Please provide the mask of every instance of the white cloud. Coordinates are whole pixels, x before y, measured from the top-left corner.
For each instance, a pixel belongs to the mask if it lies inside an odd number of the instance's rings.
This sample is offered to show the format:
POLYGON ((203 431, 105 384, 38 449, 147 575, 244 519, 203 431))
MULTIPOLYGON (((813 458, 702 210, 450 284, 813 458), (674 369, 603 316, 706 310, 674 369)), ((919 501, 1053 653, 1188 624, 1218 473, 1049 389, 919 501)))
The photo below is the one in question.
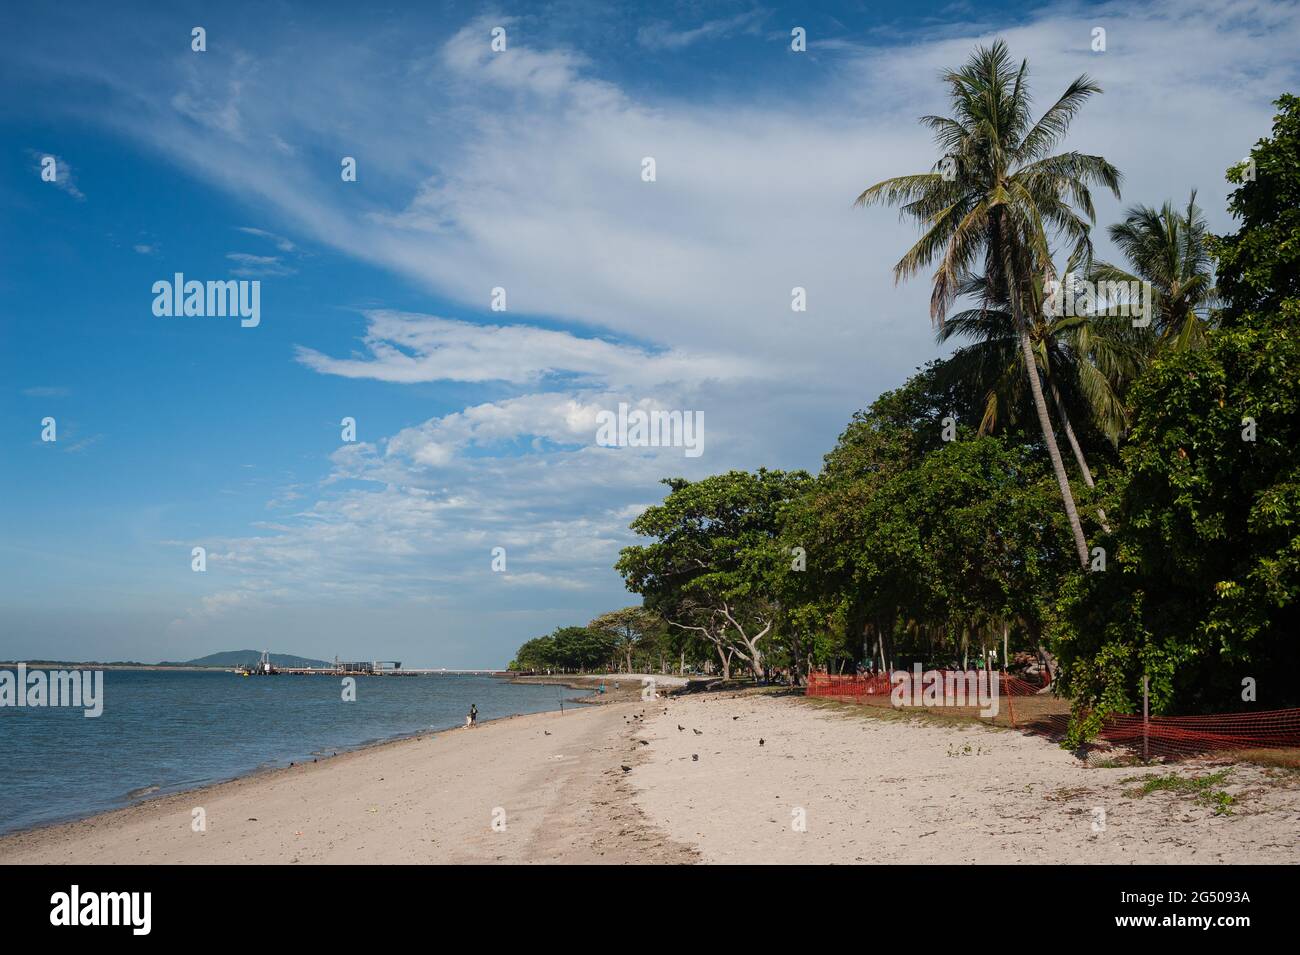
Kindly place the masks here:
POLYGON ((238 227, 238 231, 265 239, 273 243, 281 252, 290 253, 296 251, 297 247, 291 240, 279 235, 259 228, 249 227, 238 227))
POLYGON ((244 277, 262 277, 283 276, 295 274, 297 270, 285 264, 279 256, 264 256, 246 253, 228 253, 226 258, 235 263, 236 267, 231 269, 232 274, 244 277))
POLYGON ((518 385, 533 384, 549 376, 572 373, 588 383, 601 382, 649 386, 666 382, 753 377, 777 370, 742 358, 696 355, 675 349, 653 353, 645 349, 523 324, 490 325, 388 310, 368 310, 365 338, 366 356, 335 359, 301 345, 297 350, 298 361, 319 372, 353 378, 365 378, 404 383, 443 381, 476 382, 503 381, 518 385))
POLYGON ((764 20, 770 15, 767 11, 756 9, 730 17, 711 20, 693 28, 677 29, 670 21, 659 21, 640 27, 637 33, 638 42, 644 47, 654 50, 679 50, 706 40, 727 37, 737 32, 756 33, 764 20))
POLYGON ((28 154, 34 163, 34 167, 42 182, 53 185, 79 201, 85 201, 85 196, 78 186, 75 173, 70 163, 61 156, 43 151, 28 149, 28 154), (51 159, 53 163, 54 177, 51 181, 44 178, 51 159))

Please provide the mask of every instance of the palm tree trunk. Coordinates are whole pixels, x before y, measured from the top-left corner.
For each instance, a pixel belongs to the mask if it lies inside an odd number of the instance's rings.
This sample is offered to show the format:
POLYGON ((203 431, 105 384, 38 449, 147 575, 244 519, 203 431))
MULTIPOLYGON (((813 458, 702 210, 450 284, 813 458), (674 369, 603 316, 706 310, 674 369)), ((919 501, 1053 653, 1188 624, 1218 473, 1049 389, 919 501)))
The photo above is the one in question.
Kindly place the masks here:
MULTIPOLYGON (((1081 566, 1086 570, 1089 565, 1089 551, 1049 415, 1027 327, 1021 312, 1020 282, 1013 258, 1006 247, 1007 237, 999 235, 1005 279, 1009 288, 1007 298, 1010 305, 1024 364, 1040 426, 1062 497, 1081 566)), ((996 228, 1000 231, 1000 222, 996 228)))
MULTIPOLYGON (((1077 463, 1083 475, 1086 484, 1090 489, 1096 487, 1082 449, 1073 430, 1063 402, 1054 381, 1051 386, 1055 405, 1063 424, 1063 428, 1077 463)), ((1102 508, 1098 508, 1098 515, 1101 526, 1108 535, 1111 531, 1102 508)))
POLYGON ((1090 488, 1095 487, 1085 456, 1073 430, 1061 397, 1053 380, 1051 387, 1054 403, 1063 425, 1063 429, 1086 484, 1090 488))
MULTIPOLYGON (((1055 438, 1033 355, 1030 339, 1017 314, 1018 334, 1022 353, 1040 426, 1062 497, 1081 565, 1085 570, 1089 563, 1089 552, 1059 449, 1055 438)), ((1013 300, 1013 309, 1018 313, 1019 309, 1013 300)))

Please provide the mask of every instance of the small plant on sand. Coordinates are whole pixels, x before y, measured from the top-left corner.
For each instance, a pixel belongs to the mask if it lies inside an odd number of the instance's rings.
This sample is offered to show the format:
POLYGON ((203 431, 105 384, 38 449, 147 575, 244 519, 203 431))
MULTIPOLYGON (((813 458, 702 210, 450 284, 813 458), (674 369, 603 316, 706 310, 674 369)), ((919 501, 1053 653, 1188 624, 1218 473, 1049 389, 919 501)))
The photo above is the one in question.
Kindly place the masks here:
POLYGON ((1173 773, 1161 776, 1141 777, 1126 777, 1121 783, 1142 783, 1137 788, 1126 791, 1124 795, 1130 798, 1140 798, 1156 791, 1165 791, 1191 793, 1197 801, 1214 807, 1214 815, 1231 815, 1234 798, 1225 791, 1212 789, 1227 779, 1231 769, 1223 769, 1218 772, 1198 777, 1183 777, 1173 773))

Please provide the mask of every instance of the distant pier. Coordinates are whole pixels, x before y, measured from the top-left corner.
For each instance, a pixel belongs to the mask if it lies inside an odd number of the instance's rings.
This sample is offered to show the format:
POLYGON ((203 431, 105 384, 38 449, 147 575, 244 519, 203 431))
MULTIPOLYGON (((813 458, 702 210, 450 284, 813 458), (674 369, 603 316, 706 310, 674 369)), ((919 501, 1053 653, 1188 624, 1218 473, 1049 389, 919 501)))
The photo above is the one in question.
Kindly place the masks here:
POLYGON ((369 667, 356 669, 327 667, 275 667, 270 675, 312 675, 335 676, 418 676, 441 675, 478 675, 501 676, 509 675, 507 671, 493 670, 459 670, 435 668, 419 669, 374 669, 369 667))
POLYGON ((269 653, 264 652, 261 659, 256 665, 237 667, 232 672, 245 676, 308 675, 343 677, 352 676, 416 676, 439 675, 506 675, 504 670, 470 670, 439 668, 413 668, 403 669, 400 661, 336 661, 332 666, 320 667, 282 667, 271 663, 269 653))

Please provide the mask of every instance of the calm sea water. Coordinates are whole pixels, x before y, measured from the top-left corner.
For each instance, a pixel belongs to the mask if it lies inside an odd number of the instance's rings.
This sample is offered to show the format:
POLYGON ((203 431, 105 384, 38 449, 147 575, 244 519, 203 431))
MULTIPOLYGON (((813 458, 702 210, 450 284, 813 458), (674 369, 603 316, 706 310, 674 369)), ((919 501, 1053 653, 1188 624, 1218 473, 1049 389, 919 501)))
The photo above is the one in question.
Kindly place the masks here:
POLYGON ((99 718, 84 718, 81 709, 0 707, 0 833, 119 807, 149 795, 176 791, 374 742, 463 724, 471 702, 478 706, 480 720, 548 710, 587 692, 558 686, 516 685, 490 676, 446 675, 356 678, 356 702, 342 702, 340 678, 317 676, 242 677, 228 672, 107 671, 104 675, 104 710, 99 718))

